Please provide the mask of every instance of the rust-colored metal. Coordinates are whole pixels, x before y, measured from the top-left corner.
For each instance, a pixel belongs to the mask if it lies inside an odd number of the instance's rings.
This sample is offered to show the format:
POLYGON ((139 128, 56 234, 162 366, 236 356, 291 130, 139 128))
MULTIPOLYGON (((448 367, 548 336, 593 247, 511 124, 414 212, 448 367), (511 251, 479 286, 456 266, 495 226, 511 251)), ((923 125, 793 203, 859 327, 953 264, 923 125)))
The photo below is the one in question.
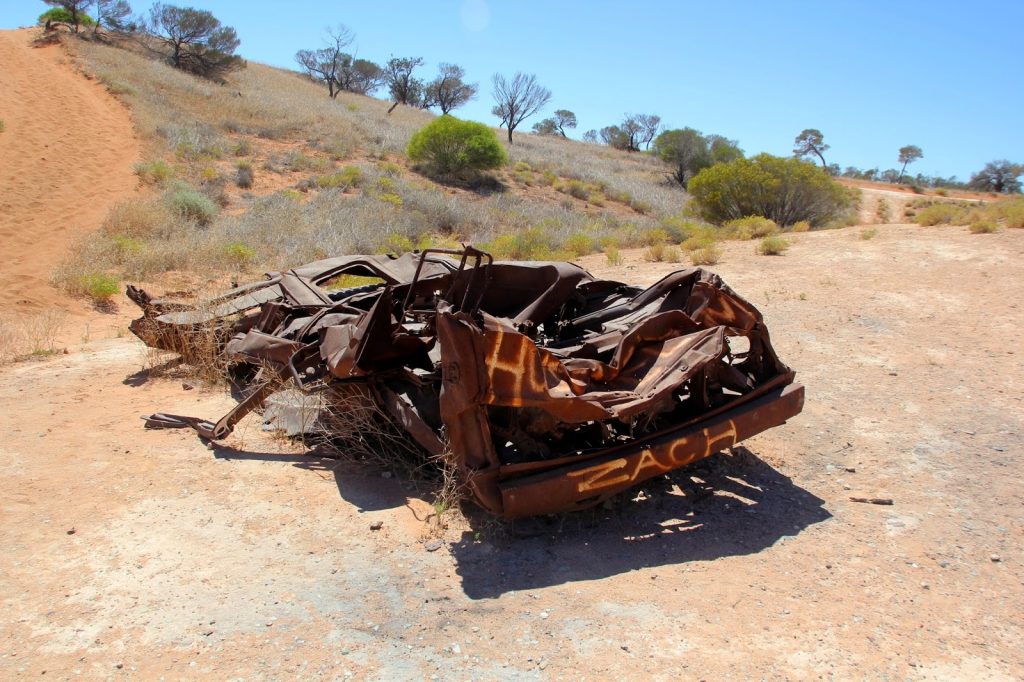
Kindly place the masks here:
POLYGON ((367 386, 361 393, 430 457, 447 447, 475 501, 488 510, 508 518, 585 508, 650 478, 687 465, 783 422, 802 411, 804 391, 774 352, 760 313, 713 274, 700 268, 680 269, 646 289, 597 278, 571 263, 494 262, 489 255, 469 246, 458 251, 435 250, 402 256, 351 256, 318 261, 232 290, 198 306, 157 300, 130 286, 128 294, 145 312, 130 329, 149 345, 195 356, 195 339, 202 338, 238 370, 260 370, 251 394, 218 422, 166 414, 153 415, 146 423, 152 428, 191 427, 207 439, 223 439, 246 413, 261 406, 270 393, 287 383, 309 393, 348 382, 367 386), (328 284, 343 275, 373 277, 380 283, 334 291, 328 284))

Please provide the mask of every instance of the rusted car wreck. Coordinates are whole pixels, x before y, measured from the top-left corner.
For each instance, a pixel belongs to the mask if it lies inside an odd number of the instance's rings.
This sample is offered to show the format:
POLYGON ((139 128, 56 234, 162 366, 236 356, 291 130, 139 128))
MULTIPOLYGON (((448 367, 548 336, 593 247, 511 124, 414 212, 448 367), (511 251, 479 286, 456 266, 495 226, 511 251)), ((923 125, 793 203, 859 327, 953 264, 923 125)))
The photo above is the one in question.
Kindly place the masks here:
POLYGON ((200 330, 214 330, 217 349, 236 368, 257 369, 251 393, 218 422, 158 413, 147 420, 148 427, 193 427, 204 439, 223 439, 244 415, 261 407, 271 394, 286 385, 311 394, 353 385, 429 456, 448 450, 469 493, 485 509, 508 518, 585 508, 652 477, 689 464, 783 422, 801 412, 804 391, 773 351, 761 313, 711 273, 698 267, 674 272, 646 289, 594 277, 574 264, 558 262, 494 262, 487 253, 469 247, 458 251, 434 250, 400 256, 351 256, 331 258, 267 276, 195 307, 156 299, 131 286, 128 294, 145 312, 130 327, 147 345, 188 354, 200 330), (340 289, 332 285, 345 276, 372 277, 377 283, 340 289))

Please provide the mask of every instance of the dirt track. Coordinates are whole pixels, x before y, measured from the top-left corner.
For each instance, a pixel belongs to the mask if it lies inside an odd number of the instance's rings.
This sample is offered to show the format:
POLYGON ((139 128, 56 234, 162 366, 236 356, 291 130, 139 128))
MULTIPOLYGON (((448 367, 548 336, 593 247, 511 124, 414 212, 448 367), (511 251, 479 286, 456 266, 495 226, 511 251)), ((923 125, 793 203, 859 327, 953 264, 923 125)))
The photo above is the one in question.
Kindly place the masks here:
POLYGON ((32 47, 37 30, 0 31, 0 117, 6 130, 0 134, 0 252, 5 260, 0 268, 0 311, 37 311, 50 307, 67 307, 59 294, 48 285, 51 272, 64 258, 75 239, 98 228, 113 202, 130 195, 138 185, 132 169, 139 153, 128 111, 98 83, 87 81, 74 70, 61 46, 32 47))
MULTIPOLYGON (((649 487, 645 500, 502 531, 485 519, 448 534, 444 548, 428 553, 423 543, 429 505, 377 470, 301 456, 250 423, 223 446, 208 450, 188 432, 143 432, 138 415, 159 410, 216 417, 231 403, 224 395, 182 390, 180 381, 145 379, 139 345, 125 338, 96 342, 70 355, 8 368, 0 377, 0 478, 2 486, 0 676, 46 675, 212 677, 345 676, 376 679, 606 678, 610 676, 800 678, 1013 679, 1024 674, 1021 606, 1024 520, 1019 487, 1022 429, 1019 283, 1024 277, 1024 230, 972 236, 965 229, 883 226, 870 242, 857 239, 859 229, 799 235, 789 254, 771 259, 753 255, 751 243, 729 243, 718 272, 765 311, 777 348, 808 388, 807 408, 799 418, 696 470, 707 489, 680 475, 670 491, 649 487), (850 502, 850 495, 892 497, 891 508, 850 502)), ((596 272, 646 284, 675 266, 636 262, 610 270, 596 258, 587 264, 596 272)))

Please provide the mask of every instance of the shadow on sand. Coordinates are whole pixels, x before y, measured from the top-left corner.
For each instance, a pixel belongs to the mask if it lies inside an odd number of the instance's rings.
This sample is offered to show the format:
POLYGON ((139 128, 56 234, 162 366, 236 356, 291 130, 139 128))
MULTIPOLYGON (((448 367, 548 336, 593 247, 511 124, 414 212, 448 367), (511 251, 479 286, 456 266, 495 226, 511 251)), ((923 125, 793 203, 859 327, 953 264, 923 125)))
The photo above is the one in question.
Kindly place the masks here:
POLYGON ((507 525, 509 539, 493 542, 476 526, 450 547, 466 595, 472 599, 495 598, 507 592, 602 578, 639 569, 755 553, 772 545, 784 536, 793 536, 809 526, 831 518, 820 499, 795 484, 745 448, 737 447, 729 454, 718 454, 693 466, 658 479, 595 510, 520 521, 507 525))
MULTIPOLYGON (((494 598, 509 592, 602 578, 639 569, 755 553, 830 517, 822 499, 798 486, 744 447, 737 447, 679 471, 653 480, 592 510, 505 522, 474 508, 466 508, 470 529, 449 546, 466 595, 472 599, 494 598)), ((374 511, 405 506, 411 495, 430 500, 429 490, 411 490, 409 482, 382 477, 379 467, 336 459, 316 449, 303 454, 244 452, 216 445, 213 454, 222 459, 286 461, 301 469, 333 473, 340 496, 361 511, 374 511)))

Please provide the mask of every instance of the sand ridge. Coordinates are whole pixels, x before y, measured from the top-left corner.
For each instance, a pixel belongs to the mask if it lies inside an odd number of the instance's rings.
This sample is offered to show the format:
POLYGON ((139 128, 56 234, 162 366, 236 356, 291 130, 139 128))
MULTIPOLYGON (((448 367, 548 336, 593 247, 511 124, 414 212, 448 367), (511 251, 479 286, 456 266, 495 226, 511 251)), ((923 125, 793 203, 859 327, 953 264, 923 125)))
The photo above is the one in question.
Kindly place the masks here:
POLYGON ((98 228, 113 203, 139 189, 132 167, 140 152, 128 109, 107 92, 103 86, 77 71, 61 45, 33 46, 38 29, 0 30, 0 115, 6 129, 0 133, 0 255, 0 310, 37 311, 51 306, 70 307, 63 294, 49 285, 49 278, 78 237, 98 228))

